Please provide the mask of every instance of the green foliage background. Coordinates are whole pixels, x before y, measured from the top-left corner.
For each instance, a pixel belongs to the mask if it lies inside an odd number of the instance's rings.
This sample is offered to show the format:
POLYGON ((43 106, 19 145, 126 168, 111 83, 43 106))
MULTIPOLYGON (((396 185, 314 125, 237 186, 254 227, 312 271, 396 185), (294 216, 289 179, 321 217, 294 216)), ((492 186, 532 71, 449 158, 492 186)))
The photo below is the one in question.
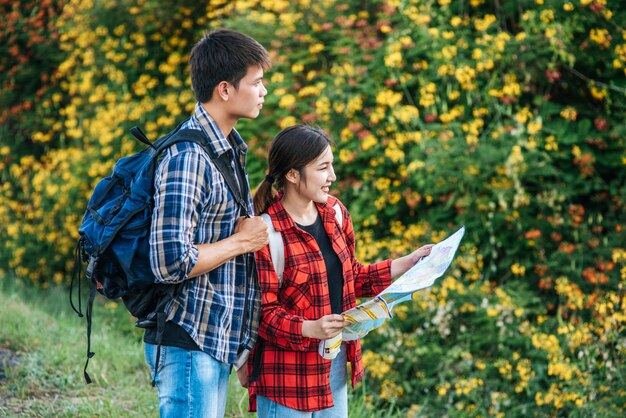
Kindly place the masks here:
POLYGON ((72 251, 85 204, 96 181, 109 173, 116 159, 139 149, 127 133, 137 123, 154 139, 188 116, 194 104, 187 68, 188 52, 205 30, 230 26, 255 37, 269 49, 274 65, 267 75, 268 96, 261 118, 237 125, 253 151, 249 170, 254 184, 263 177, 266 146, 280 128, 303 121, 323 126, 335 140, 339 195, 351 210, 358 233, 359 259, 366 261, 401 255, 421 244, 441 239, 465 224, 465 241, 450 271, 428 292, 422 292, 395 312, 398 318, 365 339, 370 405, 392 403, 415 415, 438 416, 530 415, 623 416, 626 400, 624 388, 626 246, 624 197, 626 193, 626 5, 611 0, 459 1, 445 0, 195 1, 115 1, 0 1, 3 20, 0 24, 0 267, 40 286, 66 282, 72 267, 72 251))

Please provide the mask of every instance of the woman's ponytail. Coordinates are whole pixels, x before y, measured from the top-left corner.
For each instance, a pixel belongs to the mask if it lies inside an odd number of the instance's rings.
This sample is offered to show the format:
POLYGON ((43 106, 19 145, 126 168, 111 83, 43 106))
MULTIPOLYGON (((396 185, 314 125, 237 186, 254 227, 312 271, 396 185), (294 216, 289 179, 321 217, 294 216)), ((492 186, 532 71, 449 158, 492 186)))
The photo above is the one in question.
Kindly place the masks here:
POLYGON ((259 215, 267 211, 273 200, 274 196, 272 185, 274 181, 273 177, 267 174, 265 178, 258 187, 254 195, 253 200, 255 214, 259 215))

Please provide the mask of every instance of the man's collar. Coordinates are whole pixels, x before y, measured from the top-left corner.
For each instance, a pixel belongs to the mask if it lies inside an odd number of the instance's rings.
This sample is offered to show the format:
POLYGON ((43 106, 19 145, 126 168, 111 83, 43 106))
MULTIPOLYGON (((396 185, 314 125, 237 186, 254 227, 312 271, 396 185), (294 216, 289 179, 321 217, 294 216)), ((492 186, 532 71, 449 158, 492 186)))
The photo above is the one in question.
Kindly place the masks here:
POLYGON ((195 107, 194 112, 191 118, 198 124, 207 136, 211 147, 212 147, 218 157, 224 153, 236 147, 241 151, 246 152, 248 147, 234 127, 229 136, 233 139, 232 143, 230 142, 217 123, 202 106, 198 101, 195 107))

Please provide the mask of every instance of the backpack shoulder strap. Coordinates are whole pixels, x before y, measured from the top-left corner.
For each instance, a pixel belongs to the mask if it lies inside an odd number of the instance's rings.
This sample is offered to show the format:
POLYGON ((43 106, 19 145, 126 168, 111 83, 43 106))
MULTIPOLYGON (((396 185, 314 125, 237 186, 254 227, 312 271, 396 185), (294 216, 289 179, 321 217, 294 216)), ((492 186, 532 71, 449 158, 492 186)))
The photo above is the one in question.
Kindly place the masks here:
MULTIPOLYGON (((282 236, 274 227, 271 218, 266 212, 260 215, 268 227, 270 254, 275 271, 277 274, 279 282, 279 289, 282 285, 285 264, 284 247, 282 236)), ((343 217, 341 208, 338 202, 332 207, 335 211, 335 216, 340 227, 342 227, 343 217)))
POLYGON ((203 132, 195 129, 181 129, 177 128, 175 131, 167 135, 167 137, 157 140, 154 145, 158 153, 166 149, 177 143, 184 142, 191 142, 196 143, 204 148, 208 153, 212 160, 216 158, 213 152, 209 152, 207 141, 203 132))
POLYGON ((179 142, 194 142, 201 146, 209 156, 214 165, 222 175, 233 194, 237 202, 247 217, 248 213, 248 207, 243 198, 239 182, 235 177, 234 173, 229 166, 229 162, 231 158, 231 154, 225 152, 221 157, 217 157, 209 145, 203 132, 195 129, 179 129, 173 134, 157 146, 157 153, 179 142))
POLYGON ((341 229, 342 227, 343 217, 341 207, 339 203, 337 202, 333 207, 333 208, 335 211, 335 217, 341 229))
POLYGON ((268 227, 270 254, 275 271, 277 274, 279 282, 279 289, 282 285, 285 259, 284 261, 284 243, 281 234, 274 227, 271 218, 266 212, 260 215, 268 227))

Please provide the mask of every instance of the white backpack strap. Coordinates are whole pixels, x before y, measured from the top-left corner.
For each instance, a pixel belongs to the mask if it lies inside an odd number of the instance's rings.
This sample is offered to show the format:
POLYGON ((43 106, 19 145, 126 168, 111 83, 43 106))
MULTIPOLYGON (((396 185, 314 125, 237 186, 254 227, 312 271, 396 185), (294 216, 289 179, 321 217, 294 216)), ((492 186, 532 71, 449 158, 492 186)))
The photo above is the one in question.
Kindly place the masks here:
POLYGON ((342 227, 342 223, 343 219, 341 207, 339 203, 337 202, 333 207, 333 208, 335 211, 335 216, 337 220, 340 227, 341 229, 342 227))
POLYGON ((267 225, 269 234, 269 242, 270 254, 275 271, 278 277, 279 285, 279 289, 282 285, 284 266, 284 246, 281 234, 274 227, 271 218, 266 212, 260 215, 267 225))

